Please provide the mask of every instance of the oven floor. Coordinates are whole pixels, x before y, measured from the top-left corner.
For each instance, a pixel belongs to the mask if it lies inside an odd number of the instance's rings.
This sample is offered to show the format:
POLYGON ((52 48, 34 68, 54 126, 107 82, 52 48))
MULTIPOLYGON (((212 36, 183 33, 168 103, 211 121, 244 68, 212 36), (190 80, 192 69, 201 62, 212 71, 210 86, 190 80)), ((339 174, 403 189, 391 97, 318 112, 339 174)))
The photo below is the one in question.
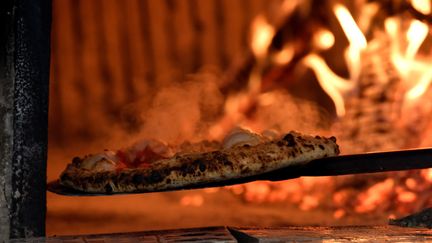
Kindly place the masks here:
POLYGON ((108 234, 54 237, 12 240, 11 242, 60 242, 77 243, 84 242, 88 243, 121 242, 224 242, 230 243, 231 242, 422 242, 420 241, 428 242, 432 241, 432 231, 425 229, 404 228, 392 226, 351 226, 329 227, 292 227, 258 228, 225 227, 215 227, 183 229, 157 231, 153 231, 126 233, 108 234))

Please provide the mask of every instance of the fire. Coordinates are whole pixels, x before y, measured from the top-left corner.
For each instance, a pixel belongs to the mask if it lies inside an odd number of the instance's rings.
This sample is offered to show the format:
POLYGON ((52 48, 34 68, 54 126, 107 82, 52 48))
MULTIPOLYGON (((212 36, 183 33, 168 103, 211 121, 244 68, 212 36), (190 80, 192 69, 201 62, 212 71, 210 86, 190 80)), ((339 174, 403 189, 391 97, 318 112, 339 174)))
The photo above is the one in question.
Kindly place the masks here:
MULTIPOLYGON (((348 95, 355 87, 356 81, 359 75, 360 69, 360 52, 365 49, 367 45, 367 41, 365 37, 349 12, 347 8, 340 4, 336 4, 333 9, 334 12, 350 44, 345 53, 347 64, 351 75, 350 80, 342 78, 334 73, 328 66, 322 58, 315 54, 310 54, 304 58, 305 65, 311 68, 315 73, 320 84, 323 89, 332 99, 335 105, 337 116, 341 117, 345 115, 345 107, 344 96, 348 95)), ((319 41, 323 47, 328 47, 332 46, 334 42, 334 38, 333 34, 324 32, 324 33, 318 35, 319 41)))
POLYGON ((346 92, 352 89, 352 85, 349 81, 342 78, 335 74, 328 66, 322 58, 314 54, 309 54, 304 60, 305 65, 311 68, 315 73, 320 84, 323 89, 332 99, 334 103, 336 108, 336 112, 338 116, 343 116, 345 113, 345 106, 343 96, 343 92, 346 92))
POLYGON ((315 33, 313 41, 316 47, 317 47, 322 50, 326 50, 330 48, 334 45, 335 39, 334 35, 328 30, 326 29, 323 29, 319 30, 315 33))
POLYGON ((411 3, 414 8, 424 14, 427 15, 431 13, 431 4, 430 0, 411 0, 411 3))
POLYGON ((283 51, 277 52, 277 53, 273 55, 273 62, 278 65, 283 65, 287 64, 291 61, 294 56, 294 47, 290 45, 286 45, 282 50, 283 51))
MULTIPOLYGON (((345 5, 337 3, 331 8, 348 42, 343 55, 350 78, 344 78, 336 74, 327 63, 325 58, 321 54, 335 46, 337 34, 326 27, 318 26, 312 36, 311 50, 301 58, 300 63, 313 71, 321 88, 333 101, 338 118, 343 119, 348 109, 346 100, 357 94, 364 79, 375 79, 379 85, 384 85, 396 77, 400 86, 397 90, 401 103, 399 117, 412 111, 411 107, 419 104, 429 89, 432 78, 432 63, 429 56, 422 54, 423 45, 430 35, 430 26, 424 22, 410 18, 395 16, 386 17, 383 21, 384 28, 374 23, 373 16, 379 16, 381 6, 377 3, 368 3, 358 16, 357 22, 345 5), (392 65, 389 72, 386 68, 377 69, 376 77, 369 77, 367 62, 379 56, 392 65), (394 77, 387 73, 394 71, 394 77)), ((335 178, 303 178, 279 183, 257 182, 227 188, 235 195, 242 196, 247 203, 289 202, 297 205, 300 210, 309 211, 321 206, 331 208, 334 219, 340 219, 351 214, 362 214, 379 211, 387 214, 392 204, 397 203, 394 214, 405 212, 419 205, 420 191, 425 188, 424 182, 432 183, 432 168, 413 174, 404 174, 400 177, 376 179, 373 184, 369 181, 354 189, 350 183, 345 187, 337 184, 335 178), (323 190, 322 183, 327 186, 323 190)), ((240 124, 255 128, 266 128, 248 118, 246 114, 257 105, 268 106, 279 102, 274 92, 260 93, 265 67, 269 63, 281 66, 289 64, 295 60, 297 48, 293 43, 284 43, 282 50, 273 54, 268 51, 276 30, 262 14, 253 20, 250 46, 257 62, 249 74, 248 86, 243 90, 227 97, 225 105, 225 116, 212 131, 219 137, 230 127, 240 124)), ((412 5, 416 10, 430 14, 431 6, 428 1, 412 0, 412 5)), ((188 198, 181 205, 192 205, 192 199, 188 198)), ((374 66, 384 64, 379 60, 370 62, 374 66)), ((422 200, 423 204, 429 202, 422 200)))
POLYGON ((406 50, 405 57, 409 60, 413 60, 421 45, 427 36, 429 29, 428 25, 422 22, 417 20, 413 20, 411 23, 406 35, 406 37, 408 41, 408 46, 406 50))
POLYGON ((258 15, 254 20, 252 24, 251 48, 255 56, 259 58, 263 58, 267 54, 267 50, 270 44, 275 32, 275 30, 273 26, 269 24, 265 17, 262 15, 258 15))
POLYGON ((364 213, 372 211, 378 207, 385 201, 386 201, 391 193, 394 186, 395 185, 394 180, 389 178, 384 181, 380 183, 378 183, 369 188, 366 192, 362 193, 359 197, 358 204, 355 208, 355 211, 359 213, 364 213))
POLYGON ((341 26, 351 45, 353 45, 361 49, 365 49, 367 45, 367 43, 366 39, 358 26, 349 11, 346 7, 340 4, 336 4, 333 9, 338 20, 341 26))

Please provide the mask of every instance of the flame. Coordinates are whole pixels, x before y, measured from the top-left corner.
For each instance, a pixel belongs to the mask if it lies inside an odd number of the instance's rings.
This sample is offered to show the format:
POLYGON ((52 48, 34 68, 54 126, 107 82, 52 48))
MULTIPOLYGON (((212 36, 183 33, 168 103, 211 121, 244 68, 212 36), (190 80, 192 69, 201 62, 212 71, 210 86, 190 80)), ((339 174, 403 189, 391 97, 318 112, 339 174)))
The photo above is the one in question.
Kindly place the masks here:
POLYGON ((428 65, 423 65, 415 61, 415 57, 420 47, 426 38, 429 32, 429 28, 428 25, 417 20, 413 20, 407 32, 406 37, 408 41, 408 45, 405 54, 405 62, 406 64, 403 71, 404 73, 408 73, 413 70, 418 70, 422 73, 418 79, 417 83, 406 93, 405 97, 409 103, 421 97, 427 90, 432 80, 432 66, 428 65))
POLYGON ((273 62, 278 65, 283 65, 287 64, 291 61, 294 56, 295 52, 294 47, 291 45, 285 45, 283 49, 279 52, 273 55, 273 62))
POLYGON ((326 50, 330 48, 334 45, 335 39, 334 35, 328 30, 326 29, 323 29, 319 30, 314 34, 313 41, 316 47, 317 47, 322 50, 326 50))
POLYGON ((259 15, 253 20, 252 25, 252 30, 251 47, 254 54, 257 58, 263 58, 266 56, 268 48, 270 45, 273 37, 275 33, 275 31, 274 27, 270 24, 268 22, 264 16, 263 15, 259 15))
POLYGON ((421 45, 427 36, 429 29, 428 25, 417 20, 413 20, 411 23, 406 35, 406 37, 409 43, 407 48, 406 50, 405 57, 410 60, 412 60, 415 56, 419 49, 421 45))
MULTIPOLYGON (((367 40, 354 20, 347 8, 339 4, 335 4, 333 10, 350 44, 345 53, 345 57, 350 73, 350 80, 347 80, 335 74, 328 66, 323 59, 315 54, 310 54, 305 57, 304 60, 305 65, 311 68, 316 75, 320 85, 333 101, 335 105, 337 115, 340 117, 345 115, 345 108, 344 95, 346 95, 355 88, 356 82, 360 74, 360 54, 367 46, 367 40)), ((323 49, 331 47, 334 43, 334 37, 332 33, 324 31, 316 34, 316 43, 323 49)))
POLYGON ((342 94, 350 90, 354 87, 354 84, 340 77, 333 72, 328 66, 323 59, 315 54, 309 54, 304 60, 305 65, 311 68, 314 72, 317 77, 319 83, 323 89, 331 98, 335 104, 336 112, 339 117, 344 116, 345 112, 345 105, 344 100, 342 94))
POLYGON ((414 8, 418 11, 426 15, 430 14, 431 12, 431 4, 430 0, 411 0, 411 3, 414 8))
POLYGON ((405 97, 409 103, 410 100, 411 102, 416 100, 420 98, 428 89, 432 80, 432 69, 427 71, 426 71, 419 80, 417 84, 408 91, 405 96, 405 97))
MULTIPOLYGON (((402 46, 399 36, 400 36, 399 30, 401 27, 397 19, 393 18, 388 18, 385 23, 385 27, 387 32, 393 41, 392 46, 392 53, 391 57, 393 63, 404 80, 409 89, 404 96, 404 110, 409 110, 428 89, 432 80, 432 66, 426 62, 419 61, 416 58, 418 51, 428 35, 429 31, 429 25, 417 20, 412 20, 406 33, 405 36, 407 43, 405 52, 401 52, 402 46)), ((422 9, 427 10, 423 7, 422 9)))
POLYGON ((366 38, 363 34, 359 27, 356 23, 349 11, 345 6, 339 4, 335 4, 333 10, 339 23, 349 42, 350 43, 348 47, 345 51, 345 58, 350 74, 351 80, 356 81, 360 75, 361 65, 361 59, 360 55, 362 50, 364 50, 367 46, 367 42, 366 38))
POLYGON ((361 49, 365 49, 367 45, 367 42, 365 37, 356 23, 349 11, 346 7, 340 4, 335 4, 334 8, 333 9, 338 20, 341 26, 351 45, 355 45, 361 49))

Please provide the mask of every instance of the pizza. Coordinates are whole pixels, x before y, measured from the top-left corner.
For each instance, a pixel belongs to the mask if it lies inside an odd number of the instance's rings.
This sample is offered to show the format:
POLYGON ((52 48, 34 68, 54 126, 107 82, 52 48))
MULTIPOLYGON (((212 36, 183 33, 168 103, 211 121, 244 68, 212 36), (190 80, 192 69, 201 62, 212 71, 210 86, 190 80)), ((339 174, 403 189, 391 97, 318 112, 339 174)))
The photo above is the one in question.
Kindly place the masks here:
POLYGON ((234 129, 222 142, 212 141, 205 141, 198 143, 185 143, 175 146, 171 146, 156 140, 145 140, 128 148, 115 151, 107 150, 100 153, 87 155, 82 158, 76 157, 72 161, 62 173, 59 180, 61 185, 79 191, 93 193, 126 193, 171 190, 209 183, 219 182, 258 175, 290 166, 304 164, 315 159, 339 155, 339 149, 335 137, 311 136, 292 131, 281 136, 274 132, 267 132, 259 134, 243 129, 234 129))

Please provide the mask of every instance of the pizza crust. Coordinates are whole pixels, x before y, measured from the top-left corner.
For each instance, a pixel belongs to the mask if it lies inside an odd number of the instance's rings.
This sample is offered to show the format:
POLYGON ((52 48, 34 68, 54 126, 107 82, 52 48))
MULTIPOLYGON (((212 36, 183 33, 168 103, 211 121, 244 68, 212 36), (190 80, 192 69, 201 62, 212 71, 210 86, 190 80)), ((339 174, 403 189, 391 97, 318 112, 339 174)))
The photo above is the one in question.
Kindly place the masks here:
POLYGON ((280 139, 265 142, 252 146, 247 144, 227 149, 202 153, 179 155, 153 162, 150 168, 144 168, 126 169, 118 171, 105 171, 97 172, 79 167, 79 162, 70 164, 60 177, 60 184, 81 191, 93 193, 124 193, 157 191, 181 188, 194 185, 247 177, 260 174, 294 165, 304 164, 312 160, 325 157, 335 156, 339 154, 339 148, 334 137, 327 138, 318 136, 314 137, 294 132, 290 132, 280 139))

